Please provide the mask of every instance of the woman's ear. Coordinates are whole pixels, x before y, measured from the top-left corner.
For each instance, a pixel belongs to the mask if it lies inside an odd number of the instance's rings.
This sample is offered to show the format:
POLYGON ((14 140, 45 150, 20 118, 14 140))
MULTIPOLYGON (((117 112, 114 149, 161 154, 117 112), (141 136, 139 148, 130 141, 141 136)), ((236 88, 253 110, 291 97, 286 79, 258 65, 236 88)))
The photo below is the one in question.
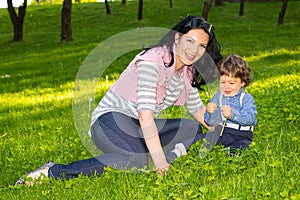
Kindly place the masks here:
POLYGON ((176 33, 175 36, 175 44, 179 44, 178 43, 180 39, 179 33, 176 33))

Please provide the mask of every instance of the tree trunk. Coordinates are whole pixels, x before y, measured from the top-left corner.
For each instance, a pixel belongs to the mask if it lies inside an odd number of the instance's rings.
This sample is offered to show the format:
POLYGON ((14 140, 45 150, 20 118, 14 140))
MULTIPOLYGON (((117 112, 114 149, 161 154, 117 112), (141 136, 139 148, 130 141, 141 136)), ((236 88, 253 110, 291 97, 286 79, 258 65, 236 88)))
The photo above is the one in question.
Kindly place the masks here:
POLYGON ((143 0, 139 0, 138 11, 138 20, 142 20, 143 6, 143 0))
POLYGON ((278 21, 278 25, 282 25, 283 23, 283 21, 286 10, 288 2, 288 0, 283 0, 282 9, 281 7, 281 12, 279 14, 278 21))
POLYGON ((110 8, 109 4, 107 0, 105 0, 106 12, 106 14, 111 14, 110 8))
POLYGON ((173 8, 173 4, 172 0, 169 1, 170 8, 173 8))
POLYGON ((121 5, 126 5, 126 0, 122 0, 121 3, 121 5))
POLYGON ((208 0, 204 2, 204 8, 202 13, 202 17, 206 20, 208 19, 208 15, 212 4, 213 2, 213 0, 208 0))
POLYGON ((240 0, 240 5, 239 16, 243 16, 244 14, 244 0, 240 0))
POLYGON ((73 40, 72 36, 71 23, 71 13, 72 1, 70 0, 64 0, 63 3, 62 13, 61 24, 61 40, 64 41, 71 41, 73 40))
POLYGON ((13 41, 21 41, 23 38, 23 24, 26 11, 27 4, 27 0, 24 0, 23 6, 20 6, 18 9, 18 11, 19 17, 15 11, 14 6, 13 8, 12 0, 7 0, 8 9, 10 17, 14 27, 14 37, 13 41))
POLYGON ((215 4, 216 8, 218 6, 224 6, 224 0, 215 0, 215 4))

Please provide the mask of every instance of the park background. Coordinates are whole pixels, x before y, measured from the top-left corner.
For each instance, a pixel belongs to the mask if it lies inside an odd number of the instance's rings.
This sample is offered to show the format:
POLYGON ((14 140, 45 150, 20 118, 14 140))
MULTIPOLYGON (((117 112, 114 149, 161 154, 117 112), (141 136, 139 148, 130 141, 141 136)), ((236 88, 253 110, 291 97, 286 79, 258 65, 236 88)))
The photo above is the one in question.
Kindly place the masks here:
MULTIPOLYGON (((137 20, 138 1, 128 1, 125 6, 117 2, 110 2, 111 14, 106 15, 104 3, 77 3, 72 5, 72 22, 73 42, 60 42, 60 19, 62 6, 58 4, 30 5, 26 11, 23 40, 18 42, 13 42, 13 29, 7 9, 0 9, 0 176, 0 199, 7 199, 224 199, 300 199, 299 141, 300 77, 300 1, 289 1, 283 24, 279 26, 277 20, 281 7, 282 1, 246 1, 244 16, 239 16, 239 2, 225 1, 225 6, 211 7, 208 20, 214 24, 217 37, 220 42, 223 56, 236 53, 244 57, 252 67, 254 72, 254 81, 247 90, 255 97, 258 110, 258 120, 253 145, 238 158, 228 156, 223 149, 217 147, 203 158, 199 158, 200 144, 194 145, 189 154, 175 161, 171 170, 164 176, 160 176, 153 172, 138 174, 109 169, 102 177, 81 177, 70 181, 46 180, 40 185, 13 187, 14 182, 21 176, 51 159, 57 163, 67 163, 92 156, 82 142, 75 127, 72 112, 72 103, 76 74, 87 56, 95 47, 108 38, 122 32, 140 27, 159 27, 170 28, 187 14, 201 15, 204 1, 200 0, 183 0, 173 1, 173 9, 169 8, 169 1, 144 1, 143 20, 137 20)), ((112 84, 136 52, 130 52, 116 60, 107 70, 108 79, 101 80, 112 84)), ((199 93, 206 103, 211 94, 205 89, 199 93)), ((108 88, 98 89, 98 101, 108 88)), ((176 110, 171 111, 170 116, 177 116, 176 110)))

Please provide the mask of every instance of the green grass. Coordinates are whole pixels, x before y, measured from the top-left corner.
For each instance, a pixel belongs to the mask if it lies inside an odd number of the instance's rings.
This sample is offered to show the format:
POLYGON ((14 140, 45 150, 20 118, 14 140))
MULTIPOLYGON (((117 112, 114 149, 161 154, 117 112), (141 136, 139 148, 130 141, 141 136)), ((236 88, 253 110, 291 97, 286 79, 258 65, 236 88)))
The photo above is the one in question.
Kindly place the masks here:
MULTIPOLYGON (((174 1, 174 9, 169 9, 167 1, 144 1, 144 20, 137 21, 137 3, 128 1, 126 6, 121 6, 119 2, 110 3, 112 14, 106 16, 104 3, 90 3, 74 4, 72 8, 72 25, 74 41, 69 43, 60 43, 60 19, 61 5, 28 6, 24 24, 24 39, 20 42, 12 42, 13 29, 6 9, 0 9, 0 147, 0 199, 177 199, 300 199, 300 130, 300 37, 300 1, 289 1, 283 25, 277 26, 277 19, 281 6, 281 2, 245 2, 245 16, 238 17, 239 4, 226 2, 225 7, 212 7, 208 20, 215 25, 215 30, 224 55, 236 53, 244 57, 254 69, 254 81, 247 90, 255 97, 258 110, 258 120, 253 145, 238 158, 228 157, 222 148, 216 148, 201 160, 199 156, 200 144, 194 145, 188 155, 179 159, 172 164, 172 170, 162 177, 153 172, 137 174, 110 169, 101 177, 81 177, 70 181, 48 180, 42 185, 13 187, 14 182, 22 175, 51 159, 57 163, 66 163, 91 157, 90 153, 82 142, 73 120, 72 102, 74 95, 74 82, 78 71, 87 56, 99 43, 116 34, 139 27, 160 27, 169 28, 181 18, 189 14, 199 15, 202 11, 203 0, 174 1)), ((110 85, 119 73, 125 68, 135 52, 135 50, 119 58, 105 71, 110 85)), ((108 88, 98 88, 93 107, 108 88)), ((212 94, 205 89, 201 94, 202 99, 206 102, 212 94)), ((181 116, 177 109, 171 110, 169 116, 181 116)))

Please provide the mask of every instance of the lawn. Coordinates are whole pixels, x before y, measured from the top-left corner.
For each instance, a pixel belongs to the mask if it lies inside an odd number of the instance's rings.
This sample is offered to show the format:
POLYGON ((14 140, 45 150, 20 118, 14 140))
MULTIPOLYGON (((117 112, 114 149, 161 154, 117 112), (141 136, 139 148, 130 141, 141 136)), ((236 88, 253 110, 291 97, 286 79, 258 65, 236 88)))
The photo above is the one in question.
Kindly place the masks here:
MULTIPOLYGON (((13 34, 12 24, 6 9, 0 9, 0 147, 0 199, 167 199, 300 199, 300 113, 300 1, 289 1, 283 25, 277 26, 277 18, 281 8, 281 2, 245 2, 245 16, 238 16, 239 4, 226 1, 224 6, 210 8, 209 21, 214 24, 217 37, 220 42, 223 55, 235 53, 244 57, 253 69, 254 80, 246 90, 255 97, 258 112, 258 124, 255 128, 255 136, 251 147, 238 157, 231 157, 219 146, 200 159, 201 143, 193 145, 188 155, 176 160, 172 165, 172 169, 164 176, 159 176, 155 172, 133 173, 109 169, 100 177, 80 177, 70 181, 52 180, 45 180, 41 185, 13 187, 14 182, 21 176, 50 160, 59 163, 68 163, 81 159, 89 158, 97 153, 85 134, 88 125, 90 113, 99 100, 141 47, 149 42, 133 42, 139 39, 133 31, 146 30, 160 30, 172 27, 175 23, 188 14, 202 15, 203 0, 176 0, 171 10, 167 1, 144 1, 144 20, 137 21, 137 1, 127 1, 127 5, 122 5, 118 2, 110 2, 112 14, 106 16, 104 3, 82 3, 72 4, 72 26, 74 42, 60 42, 60 19, 61 5, 28 5, 24 25, 24 36, 22 42, 12 42, 13 34), (78 90, 78 76, 93 54, 98 52, 103 55, 104 50, 117 55, 96 77, 97 87, 92 82, 79 85, 88 87, 87 90, 78 90), (123 43, 115 44, 110 41, 124 41, 123 34, 127 36, 126 44, 132 44, 127 52, 121 55, 116 54, 123 43)), ((213 93, 206 86, 203 91, 199 91, 202 99, 206 103, 213 93)), ((182 110, 171 109, 167 112, 168 117, 187 116, 182 110)))

